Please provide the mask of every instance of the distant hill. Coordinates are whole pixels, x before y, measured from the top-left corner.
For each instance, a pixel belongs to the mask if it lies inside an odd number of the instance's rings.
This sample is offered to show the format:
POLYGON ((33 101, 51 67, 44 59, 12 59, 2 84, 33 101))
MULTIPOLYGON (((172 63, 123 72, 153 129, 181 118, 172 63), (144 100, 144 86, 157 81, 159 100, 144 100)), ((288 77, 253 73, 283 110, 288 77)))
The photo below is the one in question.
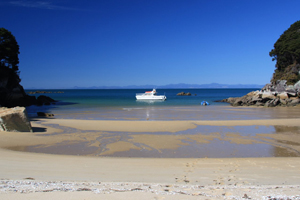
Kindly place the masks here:
POLYGON ((177 84, 159 85, 136 85, 122 86, 124 87, 118 86, 98 86, 86 87, 82 87, 76 86, 70 89, 139 89, 148 88, 146 89, 153 88, 158 88, 171 89, 190 88, 208 88, 206 89, 213 88, 260 88, 264 87, 264 85, 254 84, 221 84, 217 83, 203 84, 190 84, 181 83, 177 84))

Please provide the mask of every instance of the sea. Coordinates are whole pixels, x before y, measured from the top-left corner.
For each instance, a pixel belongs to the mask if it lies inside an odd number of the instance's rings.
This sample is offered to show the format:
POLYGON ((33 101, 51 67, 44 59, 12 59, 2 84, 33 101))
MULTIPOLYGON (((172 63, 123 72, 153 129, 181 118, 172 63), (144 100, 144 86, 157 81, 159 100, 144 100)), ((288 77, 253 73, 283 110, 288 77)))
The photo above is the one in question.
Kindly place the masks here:
MULTIPOLYGON (((176 132, 140 132, 142 133, 115 131, 96 132, 92 130, 83 130, 61 126, 57 124, 48 124, 46 125, 61 130, 51 135, 67 135, 72 134, 73 141, 64 141, 50 145, 38 145, 23 147, 24 151, 41 153, 98 156, 129 157, 200 158, 208 157, 212 158, 229 157, 299 157, 300 153, 284 141, 269 138, 264 139, 258 134, 281 134, 288 131, 291 135, 299 133, 299 127, 273 126, 218 126, 200 125, 195 128, 176 132), (119 150, 119 145, 123 143, 132 145, 134 149, 119 150), (146 142, 137 138, 148 137, 146 142)), ((173 120, 241 120, 285 118, 298 118, 300 109, 253 107, 233 107, 226 103, 215 101, 233 97, 241 97, 252 91, 260 90, 258 88, 234 89, 157 89, 158 94, 164 94, 168 97, 166 101, 140 101, 135 98, 136 93, 142 93, 153 90, 149 89, 88 89, 44 90, 46 94, 33 94, 37 96, 45 95, 57 100, 56 104, 40 106, 28 106, 27 111, 30 118, 38 123, 43 123, 37 117, 37 112, 44 112, 54 114, 53 118, 62 119, 105 120, 124 120, 143 121, 150 120, 154 121, 173 120), (192 96, 176 96, 181 92, 190 92, 192 96), (200 105, 202 101, 206 101, 210 104, 206 106, 200 105)), ((37 90, 26 90, 26 92, 33 92, 37 90)), ((32 127, 39 131, 38 127, 32 127)), ((46 132, 45 137, 49 136, 46 132)))
MULTIPOLYGON (((56 104, 40 106, 28 106, 27 110, 29 117, 36 117, 38 112, 44 112, 54 114, 54 118, 71 119, 113 120, 201 120, 242 119, 243 115, 235 116, 235 111, 228 111, 229 103, 215 101, 233 97, 241 97, 252 91, 260 90, 257 88, 235 89, 173 89, 156 89, 159 95, 166 95, 167 101, 155 100, 136 100, 135 95, 147 91, 151 91, 152 87, 148 89, 75 89, 53 90, 37 90, 47 92, 44 94, 36 93, 35 96, 44 95, 48 96, 57 101, 56 104), (177 96, 179 92, 191 93, 191 96, 177 96), (210 104, 207 106, 201 106, 201 101, 206 101, 210 104)), ((28 93, 38 91, 36 90, 24 90, 28 93)), ((249 117, 249 113, 247 113, 247 120, 249 117)))

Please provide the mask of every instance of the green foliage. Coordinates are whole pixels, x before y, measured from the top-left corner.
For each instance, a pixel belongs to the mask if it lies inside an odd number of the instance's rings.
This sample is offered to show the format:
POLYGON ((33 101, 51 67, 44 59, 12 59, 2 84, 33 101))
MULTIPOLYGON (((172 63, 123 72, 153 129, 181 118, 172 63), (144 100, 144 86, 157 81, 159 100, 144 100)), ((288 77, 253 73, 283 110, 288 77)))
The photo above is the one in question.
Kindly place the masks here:
POLYGON ((18 64, 19 64, 19 60, 18 56, 19 52, 19 46, 15 38, 10 31, 9 31, 4 28, 0 28, 0 67, 2 68, 6 67, 11 69, 16 73, 20 72, 19 71, 18 64))
POLYGON ((300 21, 298 21, 293 24, 281 35, 274 45, 274 49, 272 49, 269 53, 270 56, 273 57, 272 61, 276 61, 276 68, 272 78, 271 82, 275 82, 278 80, 287 80, 287 84, 293 84, 299 80, 300 60, 300 21))

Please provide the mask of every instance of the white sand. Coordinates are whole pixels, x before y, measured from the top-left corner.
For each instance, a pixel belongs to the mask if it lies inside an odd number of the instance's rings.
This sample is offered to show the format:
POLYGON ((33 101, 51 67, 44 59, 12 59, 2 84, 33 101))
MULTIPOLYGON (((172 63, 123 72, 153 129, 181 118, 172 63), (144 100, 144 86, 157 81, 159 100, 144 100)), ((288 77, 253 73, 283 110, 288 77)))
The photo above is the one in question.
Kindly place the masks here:
MULTIPOLYGON (((267 199, 267 196, 300 199, 300 161, 299 157, 291 158, 255 158, 199 159, 191 158, 177 159, 143 158, 111 158, 61 155, 54 155, 6 150, 7 147, 39 144, 43 143, 52 143, 64 136, 55 137, 49 136, 48 141, 43 141, 45 137, 38 136, 46 132, 24 133, 10 133, 0 132, 0 199, 221 199, 244 199, 248 197, 254 199, 267 199)), ((241 125, 283 125, 300 126, 300 119, 270 120, 214 121, 141 121, 137 122, 129 121, 97 121, 45 119, 42 124, 57 124, 84 130, 111 131, 167 131, 174 132, 195 127, 195 124, 202 125, 228 126, 241 125)), ((44 125, 32 122, 33 127, 43 127, 44 125)), ((47 133, 55 132, 55 129, 47 127, 47 133)))

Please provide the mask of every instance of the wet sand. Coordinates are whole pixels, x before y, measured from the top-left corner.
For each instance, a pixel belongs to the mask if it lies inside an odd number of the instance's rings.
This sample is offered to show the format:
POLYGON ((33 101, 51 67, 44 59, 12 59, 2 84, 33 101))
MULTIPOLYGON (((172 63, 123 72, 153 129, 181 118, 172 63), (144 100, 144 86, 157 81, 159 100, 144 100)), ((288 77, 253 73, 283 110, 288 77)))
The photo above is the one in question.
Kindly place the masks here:
MULTIPOLYGON (((282 198, 299 198, 300 164, 299 152, 300 148, 300 119, 294 118, 258 120, 186 121, 182 120, 174 121, 113 121, 57 119, 33 119, 31 123, 34 129, 33 133, 0 132, 0 199, 137 199, 245 199, 250 198, 254 199, 282 198), (148 151, 150 155, 166 151, 175 151, 179 148, 212 144, 216 140, 220 141, 216 146, 222 143, 240 146, 263 145, 272 146, 277 157, 271 156, 261 158, 249 156, 238 158, 234 155, 221 158, 213 158, 209 156, 198 158, 189 157, 183 158, 157 158, 153 157, 149 158, 129 158, 130 153, 134 154, 141 151, 148 151), (68 145, 77 149, 83 146, 91 148, 91 152, 83 153, 73 152, 73 155, 66 155, 48 154, 49 149, 43 153, 25 152, 29 147, 49 148, 68 145), (115 156, 125 151, 125 157, 110 157, 115 156)), ((219 151, 219 156, 224 151, 223 147, 219 151)), ((250 148, 244 152, 254 150, 250 148)), ((256 151, 263 151, 263 148, 256 151)))
POLYGON ((53 119, 36 119, 33 128, 37 131, 42 131, 29 136, 20 135, 20 143, 15 142, 12 144, 5 143, 7 149, 22 151, 51 154, 74 155, 92 156, 158 158, 209 158, 264 157, 300 157, 300 139, 300 127, 298 127, 298 119, 243 120, 215 121, 137 121, 85 120, 53 119), (31 141, 25 142, 29 137, 31 141))

